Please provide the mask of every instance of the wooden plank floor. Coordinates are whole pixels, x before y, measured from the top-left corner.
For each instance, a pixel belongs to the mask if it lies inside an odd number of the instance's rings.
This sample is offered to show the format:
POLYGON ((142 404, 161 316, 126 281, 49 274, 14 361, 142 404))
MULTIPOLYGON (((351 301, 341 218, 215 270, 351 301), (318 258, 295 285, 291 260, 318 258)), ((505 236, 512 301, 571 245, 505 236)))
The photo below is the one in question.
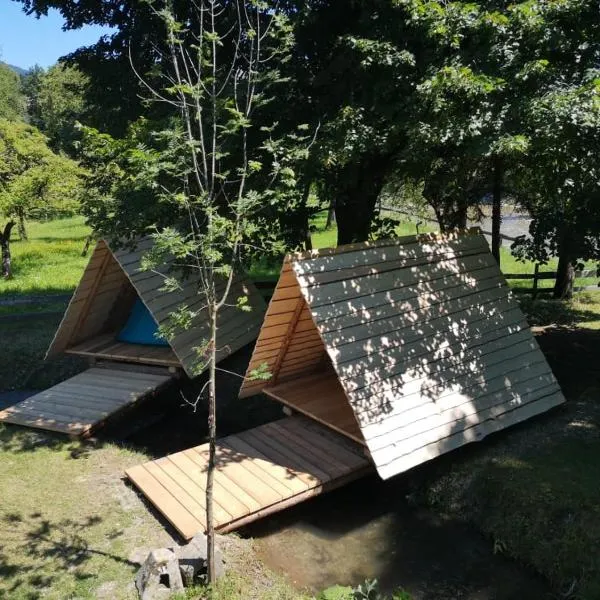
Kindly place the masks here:
POLYGON ((157 346, 127 343, 117 341, 114 334, 107 334, 93 338, 64 351, 69 354, 91 357, 102 359, 128 362, 152 365, 180 367, 180 362, 171 348, 164 346, 157 346))
MULTIPOLYGON (((217 443, 217 467, 214 490, 216 529, 221 532, 229 531, 361 477, 372 470, 371 461, 365 456, 361 446, 317 423, 301 416, 294 416, 220 439, 217 443)), ((178 531, 186 540, 205 529, 205 493, 209 446, 205 444, 128 469, 126 475, 178 531)))
POLYGON ((263 393, 284 404, 349 437, 355 441, 364 444, 364 439, 355 416, 339 380, 332 367, 324 371, 307 375, 263 389, 263 393))
POLYGON ((37 394, 0 412, 0 422, 10 423, 25 426, 75 435, 89 434, 92 430, 109 417, 138 401, 143 397, 169 382, 173 376, 169 374, 142 373, 132 370, 101 368, 92 368, 43 392, 37 394))

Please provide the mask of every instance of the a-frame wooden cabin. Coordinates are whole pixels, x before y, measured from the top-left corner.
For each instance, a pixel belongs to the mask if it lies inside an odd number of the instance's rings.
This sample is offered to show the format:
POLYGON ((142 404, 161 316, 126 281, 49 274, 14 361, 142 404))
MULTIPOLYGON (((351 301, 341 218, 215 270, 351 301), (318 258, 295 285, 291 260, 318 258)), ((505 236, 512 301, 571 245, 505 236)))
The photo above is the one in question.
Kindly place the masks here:
MULTIPOLYGON (((119 333, 127 322, 136 303, 140 304, 152 320, 155 327, 168 319, 170 312, 183 304, 196 311, 201 305, 202 299, 197 293, 197 284, 193 275, 181 281, 181 290, 168 292, 162 290, 168 266, 155 272, 141 270, 140 261, 152 246, 152 239, 139 240, 134 250, 121 249, 113 251, 105 240, 98 241, 47 353, 48 357, 63 353, 88 357, 93 364, 92 368, 74 377, 1 412, 0 421, 77 435, 88 434, 108 418, 170 382, 180 371, 192 378, 196 346, 207 336, 208 324, 205 311, 199 311, 190 328, 169 341, 160 344, 119 341, 119 333)), ((230 292, 232 299, 245 293, 252 311, 244 312, 232 306, 225 307, 219 316, 220 358, 224 358, 254 340, 258 334, 266 306, 264 301, 254 285, 241 276, 237 276, 230 292)))
MULTIPOLYGON (((425 235, 341 247, 286 257, 247 371, 266 365, 272 375, 269 381, 246 380, 239 395, 243 398, 262 392, 299 414, 218 441, 216 530, 227 531, 362 476, 374 467, 384 480, 465 444, 546 411, 564 402, 564 397, 481 233, 459 235, 425 235)), ((129 478, 186 538, 205 527, 204 498, 208 450, 204 445, 129 469, 129 478)))
POLYGON ((565 401, 556 380, 480 231, 461 234, 411 236, 396 240, 355 245, 287 257, 251 360, 249 371, 265 362, 273 375, 269 382, 246 381, 241 390, 241 398, 261 392, 364 445, 381 477, 386 479, 432 458, 545 411, 565 401))

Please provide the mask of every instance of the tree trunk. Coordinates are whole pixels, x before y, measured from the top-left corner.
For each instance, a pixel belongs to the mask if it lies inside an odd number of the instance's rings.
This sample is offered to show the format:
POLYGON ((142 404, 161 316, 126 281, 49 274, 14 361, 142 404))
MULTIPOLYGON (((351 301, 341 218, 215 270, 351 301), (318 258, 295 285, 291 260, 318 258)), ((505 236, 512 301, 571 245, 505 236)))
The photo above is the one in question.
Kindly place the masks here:
POLYGON ((335 213, 335 198, 331 198, 330 202, 327 215, 327 219, 325 229, 327 230, 331 229, 336 222, 335 213))
POLYGON ((303 227, 304 247, 306 251, 312 250, 312 240, 310 228, 310 222, 309 211, 307 206, 309 197, 310 195, 311 181, 307 181, 303 192, 302 207, 303 212, 302 223, 303 227))
POLYGON ((2 266, 2 278, 8 279, 12 277, 10 244, 10 239, 12 230, 15 225, 15 221, 10 221, 5 226, 4 230, 0 234, 0 242, 2 266))
POLYGON ((364 161, 359 165, 354 164, 342 170, 338 175, 338 182, 335 212, 338 229, 337 245, 348 244, 366 241, 369 236, 371 223, 374 216, 377 200, 385 183, 388 167, 388 160, 382 157, 375 157, 364 161))
POLYGON ((444 201, 437 203, 429 199, 429 204, 433 208, 441 233, 448 233, 457 229, 466 229, 468 220, 468 208, 467 204, 463 202, 459 203, 444 201))
POLYGON ((495 159, 494 163, 492 197, 492 229, 491 250, 496 262, 500 265, 501 229, 501 223, 502 217, 501 213, 503 185, 503 176, 504 176, 502 163, 500 159, 495 159))
POLYGON ((207 472, 206 497, 207 552, 207 569, 208 583, 212 584, 216 581, 215 558, 215 536, 213 510, 213 494, 216 451, 216 375, 217 311, 214 301, 210 311, 210 329, 211 333, 210 342, 209 383, 208 414, 209 460, 207 472))
POLYGON ((572 258, 568 250, 568 245, 565 243, 559 251, 559 258, 557 270, 557 275, 553 292, 553 297, 556 299, 572 299, 575 276, 575 269, 572 258))
POLYGON ((28 239, 26 228, 25 221, 24 213, 21 211, 19 211, 18 216, 18 229, 19 239, 22 241, 27 241, 28 239))
POLYGON ((81 255, 82 257, 86 257, 88 253, 92 241, 92 237, 90 234, 86 239, 83 250, 81 255))

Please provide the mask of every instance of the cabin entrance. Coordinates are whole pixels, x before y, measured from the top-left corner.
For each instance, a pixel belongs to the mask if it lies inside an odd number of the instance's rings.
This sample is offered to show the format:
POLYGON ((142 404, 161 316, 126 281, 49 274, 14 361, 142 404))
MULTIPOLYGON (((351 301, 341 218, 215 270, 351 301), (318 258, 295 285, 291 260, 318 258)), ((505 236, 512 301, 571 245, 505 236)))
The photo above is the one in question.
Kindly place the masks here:
POLYGON ((310 372, 273 386, 266 387, 263 391, 269 397, 280 402, 288 407, 314 419, 319 422, 361 444, 365 443, 353 411, 347 399, 338 377, 332 365, 324 366, 318 371, 310 372))

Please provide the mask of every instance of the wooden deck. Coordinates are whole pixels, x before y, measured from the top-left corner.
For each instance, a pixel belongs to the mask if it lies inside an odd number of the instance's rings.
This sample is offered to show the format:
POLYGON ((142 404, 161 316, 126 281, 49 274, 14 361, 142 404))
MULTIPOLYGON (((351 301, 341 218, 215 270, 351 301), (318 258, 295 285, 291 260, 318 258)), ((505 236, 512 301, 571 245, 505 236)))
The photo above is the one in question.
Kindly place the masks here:
POLYGON ((263 392, 270 397, 301 413, 306 415, 361 444, 365 443, 358 423, 339 380, 333 369, 333 367, 321 372, 304 375, 293 380, 270 387, 266 387, 263 392))
MULTIPOLYGON (((221 532, 227 532, 359 478, 372 470, 371 462, 364 454, 362 447, 316 423, 303 417, 295 416, 220 439, 217 443, 217 469, 214 488, 216 529, 221 532)), ((209 445, 206 444, 131 468, 126 473, 128 477, 186 540, 205 529, 205 492, 209 445)))
POLYGON ((0 422, 53 431, 79 436, 88 434, 108 418, 137 402, 145 396, 168 383, 173 378, 171 374, 144 373, 132 370, 101 368, 92 368, 43 392, 37 394, 0 412, 0 422))
POLYGON ((170 367, 181 367, 180 362, 170 347, 145 345, 120 342, 115 339, 115 334, 108 334, 95 337, 65 351, 68 354, 79 355, 101 359, 170 367))

